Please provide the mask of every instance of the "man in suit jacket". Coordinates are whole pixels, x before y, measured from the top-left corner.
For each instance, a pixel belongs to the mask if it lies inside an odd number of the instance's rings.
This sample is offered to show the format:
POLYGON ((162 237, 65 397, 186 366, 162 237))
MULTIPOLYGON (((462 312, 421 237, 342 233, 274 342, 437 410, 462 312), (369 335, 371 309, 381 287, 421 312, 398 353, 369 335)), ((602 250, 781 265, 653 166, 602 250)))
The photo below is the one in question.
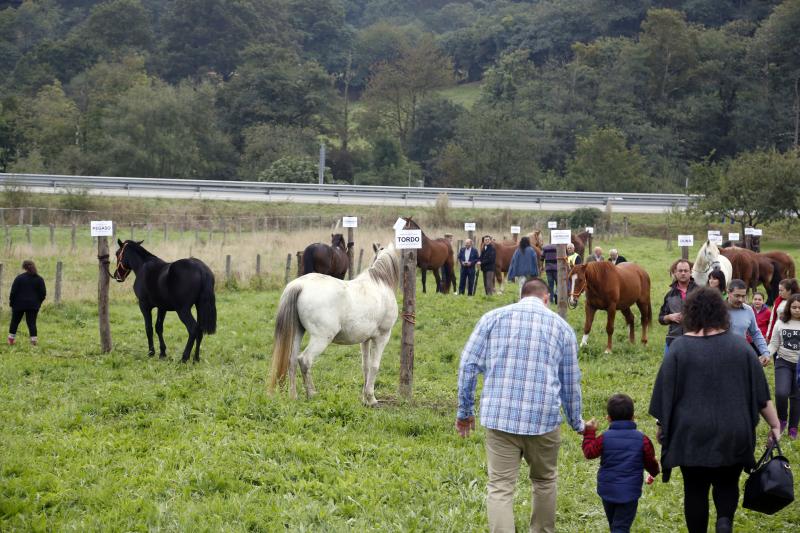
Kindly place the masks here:
POLYGON ((467 290, 468 295, 472 296, 474 291, 475 277, 475 265, 479 258, 478 251, 473 247, 473 243, 471 239, 467 239, 458 254, 458 258, 460 266, 460 274, 458 294, 464 294, 465 286, 467 290))
POLYGON ((613 248, 609 250, 609 256, 608 261, 616 265, 622 263, 627 262, 626 257, 619 255, 619 254, 617 249, 613 248))

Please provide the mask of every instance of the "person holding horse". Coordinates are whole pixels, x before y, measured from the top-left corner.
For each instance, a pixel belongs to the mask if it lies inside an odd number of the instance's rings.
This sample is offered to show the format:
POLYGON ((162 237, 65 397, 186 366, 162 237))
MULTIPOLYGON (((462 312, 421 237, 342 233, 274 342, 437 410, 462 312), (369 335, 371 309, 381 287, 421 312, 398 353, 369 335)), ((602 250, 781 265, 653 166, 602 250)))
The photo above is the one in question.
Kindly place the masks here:
POLYGON ((751 337, 762 366, 768 366, 770 362, 769 350, 766 342, 758 327, 751 307, 745 303, 746 293, 746 285, 743 280, 733 279, 728 285, 728 295, 727 302, 730 318, 730 329, 733 333, 746 338, 747 336, 751 337))
POLYGON ((683 318, 682 313, 683 304, 688 294, 696 288, 694 281, 691 276, 691 266, 688 260, 681 259, 674 262, 670 270, 674 280, 665 296, 658 318, 660 324, 669 326, 666 338, 664 354, 668 352, 670 344, 677 338, 683 334, 682 323, 683 318))
POLYGON ((507 276, 509 280, 513 282, 517 277, 522 280, 518 282, 520 289, 520 298, 522 298, 522 289, 525 283, 539 276, 538 257, 536 251, 532 248, 529 237, 526 236, 521 238, 517 249, 512 257, 507 276))
POLYGON ((46 297, 46 287, 43 278, 38 274, 35 264, 32 260, 24 260, 22 264, 23 273, 19 274, 14 280, 12 284, 9 299, 9 304, 12 311, 7 343, 14 346, 19 325, 24 315, 28 329, 31 343, 35 347, 38 343, 37 324, 37 316, 42 303, 46 297))
POLYGON ((609 256, 608 261, 613 264, 617 265, 621 263, 627 262, 627 259, 623 256, 621 256, 616 248, 609 249, 609 256))
POLYGON ((589 263, 589 262, 600 261, 600 262, 604 261, 603 252, 601 247, 597 246, 593 249, 593 254, 588 257, 586 262, 589 263))
POLYGON ((770 353, 775 359, 775 398, 781 433, 788 427, 788 437, 794 441, 798 436, 798 425, 800 421, 800 377, 798 373, 798 362, 800 358, 800 294, 794 294, 788 299, 786 307, 775 327, 775 331, 769 346, 770 353))
POLYGON ((772 439, 780 439, 779 420, 771 400, 768 383, 755 354, 743 338, 729 330, 730 316, 718 290, 705 287, 691 291, 682 306, 684 334, 673 341, 660 366, 653 389, 649 409, 658 426, 657 438, 661 444, 661 459, 664 482, 670 479, 671 469, 679 467, 682 471, 684 499, 683 505, 686 524, 690 533, 707 531, 709 515, 709 490, 713 485, 713 501, 716 508, 716 531, 732 532, 734 515, 739 503, 739 479, 744 468, 755 467, 756 430, 760 414, 769 425, 772 439))
POLYGON ((468 296, 472 296, 474 292, 476 265, 479 258, 478 252, 473 246, 473 241, 467 238, 464 245, 458 253, 458 259, 461 266, 460 271, 458 294, 463 295, 466 287, 468 296))
POLYGON ((485 374, 480 402, 480 422, 486 429, 486 447, 488 474, 487 507, 489 530, 493 532, 513 532, 515 528, 514 513, 514 493, 522 457, 528 462, 533 490, 533 498, 530 531, 554 533, 556 513, 557 463, 561 437, 562 409, 571 428, 579 433, 583 433, 582 400, 575 333, 571 326, 548 307, 548 286, 538 278, 524 283, 521 301, 488 312, 479 320, 462 353, 459 369, 456 429, 461 437, 466 437, 475 429, 474 408, 474 394, 479 374, 485 374))
POLYGON ((544 267, 550 294, 550 299, 554 304, 558 304, 557 295, 557 287, 558 259, 557 246, 554 244, 548 244, 543 247, 542 252, 544 260, 544 267))
POLYGON ((487 296, 495 294, 495 276, 496 252, 494 244, 494 240, 489 234, 482 238, 483 247, 478 260, 483 277, 484 290, 487 296))

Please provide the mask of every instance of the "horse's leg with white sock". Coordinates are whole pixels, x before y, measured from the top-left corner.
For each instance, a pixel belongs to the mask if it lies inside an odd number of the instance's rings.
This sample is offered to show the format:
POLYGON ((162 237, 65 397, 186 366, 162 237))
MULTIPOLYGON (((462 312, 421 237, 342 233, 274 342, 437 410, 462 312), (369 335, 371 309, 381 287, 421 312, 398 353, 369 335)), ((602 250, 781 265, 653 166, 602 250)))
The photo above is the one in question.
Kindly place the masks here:
POLYGON ((369 372, 370 353, 371 347, 371 339, 368 339, 360 344, 362 359, 362 368, 364 380, 364 385, 362 391, 362 402, 366 404, 367 402, 367 390, 366 385, 368 380, 369 372))

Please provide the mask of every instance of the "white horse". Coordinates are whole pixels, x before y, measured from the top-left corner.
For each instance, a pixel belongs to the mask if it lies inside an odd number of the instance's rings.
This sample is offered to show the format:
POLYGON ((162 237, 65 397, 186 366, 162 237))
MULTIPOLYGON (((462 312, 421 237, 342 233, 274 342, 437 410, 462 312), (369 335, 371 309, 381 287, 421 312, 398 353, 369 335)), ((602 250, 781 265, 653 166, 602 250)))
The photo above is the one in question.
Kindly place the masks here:
MULTIPOLYGON (((725 276, 726 283, 731 281, 732 277, 732 266, 730 260, 721 254, 717 246, 708 239, 700 249, 693 266, 692 275, 694 282, 699 286, 706 286, 708 281, 708 276, 714 269, 719 268, 725 276)), ((724 290, 728 289, 723 287, 724 290)))
POLYGON ((276 319, 270 390, 274 391, 277 384, 284 381, 288 370, 290 385, 290 396, 296 400, 296 369, 299 362, 308 398, 316 393, 310 371, 315 358, 331 343, 346 345, 361 344, 364 381, 362 402, 370 407, 378 404, 374 394, 374 387, 382 355, 398 316, 398 308, 395 294, 400 274, 399 256, 392 245, 384 249, 375 249, 377 254, 372 266, 351 281, 341 280, 326 275, 311 273, 294 280, 286 286, 280 300, 276 319), (298 356, 302 339, 306 331, 311 335, 306 349, 298 356))

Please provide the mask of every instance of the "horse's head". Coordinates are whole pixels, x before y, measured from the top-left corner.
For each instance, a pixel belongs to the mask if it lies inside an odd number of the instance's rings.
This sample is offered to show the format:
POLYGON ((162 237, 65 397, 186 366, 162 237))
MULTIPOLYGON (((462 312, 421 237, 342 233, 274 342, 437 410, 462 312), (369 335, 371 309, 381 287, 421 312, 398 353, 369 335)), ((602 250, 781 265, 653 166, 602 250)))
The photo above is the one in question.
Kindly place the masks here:
POLYGON ((534 230, 529 236, 532 245, 541 249, 544 245, 544 241, 541 230, 534 230))
POLYGON ((578 304, 580 296, 586 288, 586 274, 587 264, 579 264, 572 268, 568 275, 568 278, 571 282, 571 290, 569 298, 569 304, 570 308, 576 308, 578 304))
POLYGON ((343 251, 347 251, 347 245, 343 234, 338 233, 334 234, 331 234, 331 246, 334 248, 339 248, 343 250, 343 251))
POLYGON ((117 264, 115 271, 112 277, 119 282, 124 282, 133 269, 130 259, 131 253, 132 250, 139 247, 143 241, 138 241, 138 242, 130 240, 122 241, 118 239, 118 249, 115 253, 117 264))
POLYGON ((404 219, 406 221, 406 225, 404 229, 421 229, 418 224, 414 221, 413 221, 412 217, 403 217, 403 221, 404 219))

